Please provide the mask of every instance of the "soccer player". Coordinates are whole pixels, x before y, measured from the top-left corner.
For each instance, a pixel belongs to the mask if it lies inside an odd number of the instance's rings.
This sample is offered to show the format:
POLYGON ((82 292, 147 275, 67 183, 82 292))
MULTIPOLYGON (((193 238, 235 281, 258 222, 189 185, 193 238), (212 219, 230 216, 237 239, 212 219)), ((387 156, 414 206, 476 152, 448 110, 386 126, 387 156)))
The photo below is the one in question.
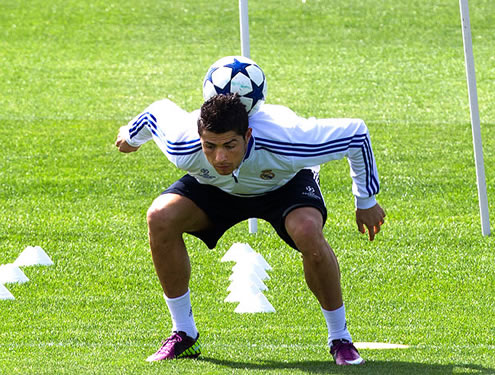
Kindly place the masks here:
POLYGON ((188 233, 201 239, 209 248, 213 248, 225 231, 236 224, 249 218, 259 218, 268 221, 287 244, 302 254, 305 281, 318 300, 327 324, 330 352, 338 365, 359 364, 364 362, 353 344, 347 325, 341 289, 339 266, 335 255, 321 231, 328 215, 319 185, 318 164, 345 157, 349 161, 356 207, 356 222, 360 232, 368 231, 369 240, 373 240, 384 222, 385 213, 375 199, 379 189, 378 177, 367 126, 360 119, 303 119, 284 106, 263 104, 258 112, 249 117, 237 94, 215 95, 205 102, 199 110, 188 113, 169 100, 162 100, 152 104, 119 131, 116 142, 119 151, 126 153, 138 150, 141 145, 152 139, 174 165, 187 173, 155 199, 147 213, 150 245, 154 264, 172 320, 172 333, 157 352, 149 357, 148 361, 190 357, 197 357, 201 351, 198 331, 192 313, 189 285, 191 267, 182 234, 188 233))

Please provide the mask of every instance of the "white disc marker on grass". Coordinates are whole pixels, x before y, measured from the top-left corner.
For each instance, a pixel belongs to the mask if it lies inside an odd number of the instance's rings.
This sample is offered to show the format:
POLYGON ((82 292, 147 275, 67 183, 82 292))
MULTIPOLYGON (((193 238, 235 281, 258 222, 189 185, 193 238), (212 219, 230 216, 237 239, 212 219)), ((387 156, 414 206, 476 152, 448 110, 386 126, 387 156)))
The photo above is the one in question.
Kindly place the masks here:
POLYGON ((354 344, 357 349, 373 349, 377 350, 398 349, 407 349, 411 346, 407 345, 399 344, 386 343, 372 342, 356 342, 354 344))

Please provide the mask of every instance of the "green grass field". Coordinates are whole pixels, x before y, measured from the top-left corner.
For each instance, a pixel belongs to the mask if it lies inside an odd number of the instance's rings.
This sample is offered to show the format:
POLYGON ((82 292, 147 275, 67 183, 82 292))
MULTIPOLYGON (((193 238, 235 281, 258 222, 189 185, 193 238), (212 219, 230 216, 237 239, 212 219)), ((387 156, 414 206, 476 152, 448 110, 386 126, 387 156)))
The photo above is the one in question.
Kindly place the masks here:
MULTIPOLYGON (((11 263, 26 246, 42 245, 56 265, 23 269, 31 282, 7 286, 17 299, 0 301, 0 374, 320 374, 495 374, 495 240, 481 234, 458 1, 441 0, 351 0, 344 2, 316 0, 249 0, 251 54, 268 76, 268 102, 286 104, 302 116, 363 118, 369 124, 382 186, 378 200, 387 212, 387 222, 373 244, 356 230, 347 161, 329 163, 322 168, 322 185, 330 216, 324 232, 340 260, 349 326, 354 340, 408 344, 409 350, 362 350, 367 365, 357 368, 335 367, 326 347, 326 327, 317 302, 305 285, 299 254, 287 247, 264 221, 259 223, 259 234, 249 235, 246 222, 230 230, 213 251, 191 236, 186 238, 193 269, 191 284, 193 307, 205 350, 202 359, 149 364, 145 359, 169 333, 170 321, 148 250, 145 212, 154 198, 183 173, 174 169, 152 142, 135 154, 120 155, 113 145, 118 128, 154 101, 166 97, 190 111, 202 104, 201 83, 208 66, 223 55, 240 54, 237 0, 145 1, 1 0, 0 13, 0 264, 11 263), (278 312, 272 314, 235 314, 233 304, 224 303, 232 265, 219 260, 234 242, 247 242, 273 266, 266 296, 278 312)), ((495 213, 495 1, 470 0, 470 8, 490 210, 495 213)))

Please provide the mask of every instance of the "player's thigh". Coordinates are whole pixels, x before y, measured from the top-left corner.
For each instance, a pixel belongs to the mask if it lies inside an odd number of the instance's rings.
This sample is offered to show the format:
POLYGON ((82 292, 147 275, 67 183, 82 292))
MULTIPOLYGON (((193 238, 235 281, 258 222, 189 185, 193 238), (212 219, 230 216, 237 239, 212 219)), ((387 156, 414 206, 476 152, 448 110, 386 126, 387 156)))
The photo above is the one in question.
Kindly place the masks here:
POLYGON ((172 193, 165 193, 156 198, 148 210, 147 218, 150 229, 166 227, 169 230, 174 230, 178 232, 193 232, 205 230, 210 226, 210 220, 203 210, 200 208, 190 199, 181 195, 172 193))

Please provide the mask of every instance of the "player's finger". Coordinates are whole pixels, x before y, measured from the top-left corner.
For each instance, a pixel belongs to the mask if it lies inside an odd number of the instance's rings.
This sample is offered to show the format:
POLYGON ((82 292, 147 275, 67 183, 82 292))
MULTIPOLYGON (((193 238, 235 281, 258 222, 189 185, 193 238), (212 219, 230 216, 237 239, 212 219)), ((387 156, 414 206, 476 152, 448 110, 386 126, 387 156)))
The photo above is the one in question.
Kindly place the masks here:
POLYGON ((374 240, 375 234, 375 230, 374 228, 376 227, 368 227, 369 240, 372 241, 374 240))
POLYGON ((365 232, 364 224, 360 221, 356 220, 357 226, 358 226, 358 230, 359 232, 364 234, 365 232))

